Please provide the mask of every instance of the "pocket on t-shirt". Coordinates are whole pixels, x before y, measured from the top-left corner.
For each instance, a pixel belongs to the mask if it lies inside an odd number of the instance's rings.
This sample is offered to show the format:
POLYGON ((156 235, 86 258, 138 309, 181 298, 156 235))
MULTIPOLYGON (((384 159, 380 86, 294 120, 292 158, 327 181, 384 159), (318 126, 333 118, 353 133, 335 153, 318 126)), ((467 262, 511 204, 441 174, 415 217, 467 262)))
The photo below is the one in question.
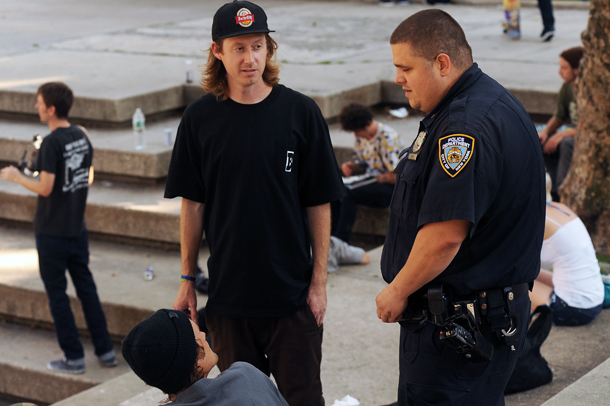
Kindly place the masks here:
POLYGON ((297 170, 297 152, 295 143, 276 142, 276 154, 275 173, 280 179, 290 183, 296 178, 297 170))

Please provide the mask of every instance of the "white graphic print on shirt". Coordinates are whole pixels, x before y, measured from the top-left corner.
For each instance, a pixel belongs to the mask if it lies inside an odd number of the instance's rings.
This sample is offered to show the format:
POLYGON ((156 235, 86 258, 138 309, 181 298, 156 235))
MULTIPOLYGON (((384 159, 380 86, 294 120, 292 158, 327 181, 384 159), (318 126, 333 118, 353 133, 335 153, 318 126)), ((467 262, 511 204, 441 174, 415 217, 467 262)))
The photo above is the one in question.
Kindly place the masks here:
POLYGON ((89 171, 89 167, 81 168, 85 156, 89 151, 89 145, 86 139, 84 138, 65 145, 65 151, 63 155, 65 160, 65 175, 64 184, 62 188, 62 192, 73 192, 81 188, 88 186, 89 171))

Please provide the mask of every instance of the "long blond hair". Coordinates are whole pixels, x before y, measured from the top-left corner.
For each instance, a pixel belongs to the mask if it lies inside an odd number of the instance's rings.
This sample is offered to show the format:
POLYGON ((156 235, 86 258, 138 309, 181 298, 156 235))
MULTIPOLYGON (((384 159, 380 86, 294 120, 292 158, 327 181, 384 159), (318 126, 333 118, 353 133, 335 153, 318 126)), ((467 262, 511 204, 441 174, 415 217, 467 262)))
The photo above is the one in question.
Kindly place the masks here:
MULTIPOLYGON (((229 96, 229 91, 226 70, 221 60, 217 59, 212 52, 212 45, 208 51, 208 59, 200 83, 205 91, 216 96, 218 101, 225 101, 229 96)), ((266 64, 262 77, 265 83, 273 87, 279 83, 279 64, 276 59, 276 52, 278 45, 267 33, 265 36, 267 49, 266 64)), ((218 48, 218 52, 222 52, 223 39, 217 39, 215 42, 218 48)))

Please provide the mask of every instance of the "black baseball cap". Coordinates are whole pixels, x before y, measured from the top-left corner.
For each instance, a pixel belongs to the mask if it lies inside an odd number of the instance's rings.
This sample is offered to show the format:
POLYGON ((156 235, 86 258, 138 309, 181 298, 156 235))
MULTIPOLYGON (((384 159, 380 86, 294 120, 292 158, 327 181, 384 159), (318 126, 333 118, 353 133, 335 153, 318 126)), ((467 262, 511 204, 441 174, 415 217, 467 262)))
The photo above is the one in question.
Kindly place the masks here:
POLYGON ((265 33, 274 32, 267 27, 267 17, 263 9, 257 5, 248 1, 232 1, 234 2, 224 4, 221 8, 219 8, 214 16, 212 30, 212 39, 214 40, 256 33, 265 33))

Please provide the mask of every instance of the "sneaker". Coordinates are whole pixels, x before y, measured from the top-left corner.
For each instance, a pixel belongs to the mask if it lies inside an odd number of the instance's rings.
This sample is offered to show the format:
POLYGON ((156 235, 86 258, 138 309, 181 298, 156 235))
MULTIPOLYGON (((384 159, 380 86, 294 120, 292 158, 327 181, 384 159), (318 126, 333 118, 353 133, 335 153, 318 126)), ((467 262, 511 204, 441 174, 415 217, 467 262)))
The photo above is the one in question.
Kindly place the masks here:
POLYGON ((74 374, 83 374, 86 369, 85 365, 84 358, 79 359, 75 360, 70 360, 65 357, 61 359, 49 362, 47 365, 48 369, 53 371, 74 374))
POLYGON ((99 362, 104 366, 107 367, 112 367, 117 366, 118 362, 115 355, 114 350, 112 350, 108 352, 98 357, 97 357, 99 362))
POLYGON ((549 30, 543 29, 543 30, 540 36, 542 41, 545 42, 549 42, 553 37, 555 32, 554 29, 549 30))

